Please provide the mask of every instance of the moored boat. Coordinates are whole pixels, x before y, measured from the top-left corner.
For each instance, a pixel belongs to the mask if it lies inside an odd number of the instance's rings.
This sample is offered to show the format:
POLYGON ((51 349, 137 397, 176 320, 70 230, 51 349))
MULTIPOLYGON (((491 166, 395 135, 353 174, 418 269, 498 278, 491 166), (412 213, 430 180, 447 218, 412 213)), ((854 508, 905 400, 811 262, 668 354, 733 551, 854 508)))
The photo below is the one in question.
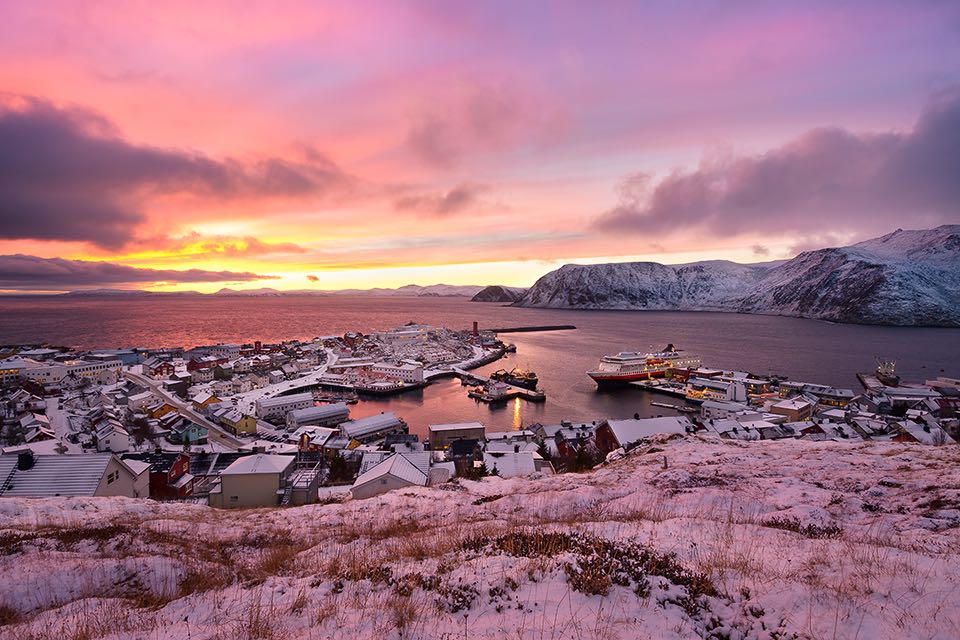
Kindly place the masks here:
POLYGON ((601 387, 664 377, 669 369, 694 369, 700 367, 701 361, 699 357, 682 355, 671 343, 663 351, 654 353, 624 352, 603 357, 596 368, 586 373, 601 387))
POLYGON ((490 379, 531 390, 536 390, 538 383, 538 377, 536 373, 532 371, 527 371, 515 366, 513 370, 507 371, 502 369, 490 374, 490 379))

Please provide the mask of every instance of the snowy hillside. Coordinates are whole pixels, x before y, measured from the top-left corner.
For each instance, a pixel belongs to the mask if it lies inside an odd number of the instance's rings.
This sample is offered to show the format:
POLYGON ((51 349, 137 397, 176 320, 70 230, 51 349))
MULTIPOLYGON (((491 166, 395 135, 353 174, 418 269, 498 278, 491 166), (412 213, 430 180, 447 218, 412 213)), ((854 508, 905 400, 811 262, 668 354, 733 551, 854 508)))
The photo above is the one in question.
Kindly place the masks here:
POLYGON ((789 261, 750 265, 719 261, 680 265, 662 265, 655 263, 625 263, 579 266, 567 265, 542 277, 519 302, 518 306, 597 309, 680 310, 714 310, 783 315, 870 324, 960 326, 960 225, 951 225, 929 230, 896 232, 847 247, 804 252, 789 261))
POLYGON ((685 310, 726 310, 730 298, 755 286, 766 273, 769 267, 764 265, 742 265, 726 261, 711 261, 684 265, 665 265, 649 262, 622 263, 591 265, 566 265, 540 278, 519 302, 517 306, 595 309, 685 310))
POLYGON ((492 285, 486 287, 475 295, 470 301, 477 302, 515 302, 521 299, 527 290, 523 288, 509 287, 497 285, 492 285))
POLYGON ((369 500, 297 508, 217 511, 201 506, 112 498, 0 499, 0 636, 15 638, 185 639, 190 638, 547 638, 960 638, 960 613, 953 603, 960 574, 960 448, 794 441, 739 443, 690 436, 669 441, 660 437, 598 471, 528 480, 495 478, 399 491, 369 500))

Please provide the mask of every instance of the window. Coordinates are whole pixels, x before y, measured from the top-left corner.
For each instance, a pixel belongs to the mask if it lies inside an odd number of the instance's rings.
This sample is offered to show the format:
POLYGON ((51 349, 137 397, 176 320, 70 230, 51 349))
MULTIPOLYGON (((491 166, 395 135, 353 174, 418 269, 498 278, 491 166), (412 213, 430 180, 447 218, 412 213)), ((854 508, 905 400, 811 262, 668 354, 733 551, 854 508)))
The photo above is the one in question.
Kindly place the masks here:
POLYGON ((381 485, 385 485, 387 484, 387 480, 385 479, 381 479, 380 482, 381 485))
POLYGON ((109 473, 107 477, 107 483, 108 485, 113 483, 114 482, 119 479, 119 471, 115 471, 110 473, 109 473))
POLYGON ((239 497, 235 495, 234 496, 230 496, 229 499, 230 502, 238 502, 239 497))

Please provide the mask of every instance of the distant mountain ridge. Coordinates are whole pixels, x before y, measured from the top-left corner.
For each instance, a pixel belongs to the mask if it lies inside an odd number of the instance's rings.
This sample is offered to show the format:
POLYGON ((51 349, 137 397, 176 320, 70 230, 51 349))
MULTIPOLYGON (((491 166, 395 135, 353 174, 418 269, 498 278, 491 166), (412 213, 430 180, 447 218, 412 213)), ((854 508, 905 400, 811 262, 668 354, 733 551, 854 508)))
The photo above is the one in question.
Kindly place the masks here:
POLYGON ((922 326, 960 326, 960 225, 945 225, 932 230, 900 231, 849 246, 808 251, 786 261, 752 264, 716 261, 677 265, 643 262, 588 265, 566 265, 541 277, 515 305, 525 307, 591 309, 723 311, 812 318, 847 323, 922 326))
POLYGON ((344 295, 398 297, 472 297, 485 288, 479 285, 456 285, 438 284, 425 286, 410 284, 395 289, 385 288, 334 290, 315 290, 311 289, 289 290, 280 290, 268 287, 244 290, 224 288, 209 294, 193 291, 160 292, 143 290, 111 289, 93 289, 72 291, 62 295, 78 297, 113 296, 131 297, 176 296, 264 297, 303 296, 335 296, 344 295))

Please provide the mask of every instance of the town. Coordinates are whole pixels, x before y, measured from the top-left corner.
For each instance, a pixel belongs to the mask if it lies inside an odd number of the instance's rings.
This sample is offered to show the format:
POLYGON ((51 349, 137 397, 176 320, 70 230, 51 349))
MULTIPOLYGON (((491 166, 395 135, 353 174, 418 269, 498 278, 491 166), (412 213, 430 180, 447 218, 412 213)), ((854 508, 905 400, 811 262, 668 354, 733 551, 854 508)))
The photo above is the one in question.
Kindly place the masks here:
MULTIPOLYGON (((0 497, 117 496, 198 502, 221 508, 284 506, 367 498, 409 486, 438 486, 457 478, 531 478, 590 470, 627 452, 651 436, 694 434, 728 440, 831 440, 851 443, 871 439, 945 446, 960 441, 960 380, 943 376, 920 383, 901 383, 890 363, 881 362, 876 372, 860 375, 862 391, 707 367, 667 369, 663 378, 631 383, 647 392, 681 397, 684 404, 650 403, 678 415, 612 417, 529 425, 517 431, 488 431, 481 422, 428 424, 423 442, 401 417, 389 412, 351 418, 351 408, 365 397, 401 393, 452 375, 479 386, 470 396, 546 398, 533 384, 522 387, 469 374, 469 370, 495 361, 515 347, 476 327, 463 331, 412 324, 389 331, 328 336, 276 344, 219 344, 189 348, 138 348, 86 351, 40 345, 2 347, 0 354, 0 497)), ((501 370, 499 379, 514 379, 501 370)))

